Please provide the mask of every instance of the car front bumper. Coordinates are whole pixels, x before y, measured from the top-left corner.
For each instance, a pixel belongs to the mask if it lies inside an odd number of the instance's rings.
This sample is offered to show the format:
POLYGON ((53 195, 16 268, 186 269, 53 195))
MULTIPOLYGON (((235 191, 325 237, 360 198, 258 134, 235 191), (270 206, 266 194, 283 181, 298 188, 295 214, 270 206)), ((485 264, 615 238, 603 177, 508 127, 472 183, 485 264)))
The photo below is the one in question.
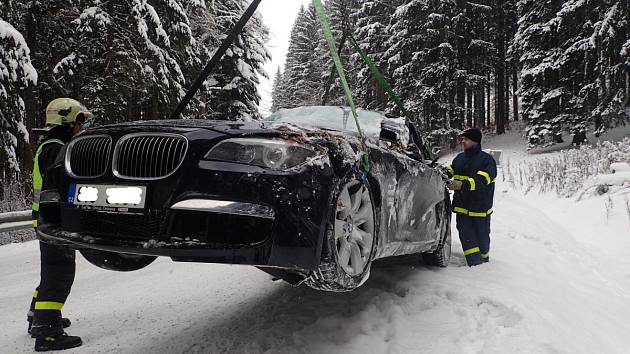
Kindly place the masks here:
MULTIPOLYGON (((38 235, 42 241, 65 245, 77 249, 91 249, 145 255, 171 257, 174 261, 238 264, 281 268, 302 271, 314 270, 319 264, 322 242, 332 199, 332 190, 337 181, 331 168, 308 166, 289 172, 272 172, 256 167, 222 162, 202 161, 186 168, 186 173, 174 175, 167 181, 152 181, 143 183, 149 192, 145 211, 140 213, 126 213, 80 209, 67 202, 68 185, 79 182, 68 178, 59 190, 60 197, 58 201, 42 202, 38 235)), ((100 180, 79 181, 83 183, 125 185, 129 182, 106 178, 100 180)))

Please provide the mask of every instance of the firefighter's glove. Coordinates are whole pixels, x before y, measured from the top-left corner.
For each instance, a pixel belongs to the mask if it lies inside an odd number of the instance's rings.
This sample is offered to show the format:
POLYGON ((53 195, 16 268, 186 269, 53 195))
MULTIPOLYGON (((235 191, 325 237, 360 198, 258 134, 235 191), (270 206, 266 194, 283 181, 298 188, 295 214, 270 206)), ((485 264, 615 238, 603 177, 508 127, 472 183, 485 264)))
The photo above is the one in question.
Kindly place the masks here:
POLYGON ((447 184, 447 188, 454 191, 458 191, 462 189, 463 182, 461 181, 456 180, 452 180, 447 184))
POLYGON ((441 174, 442 179, 448 184, 450 182, 449 171, 447 167, 446 166, 440 165, 438 169, 441 174))

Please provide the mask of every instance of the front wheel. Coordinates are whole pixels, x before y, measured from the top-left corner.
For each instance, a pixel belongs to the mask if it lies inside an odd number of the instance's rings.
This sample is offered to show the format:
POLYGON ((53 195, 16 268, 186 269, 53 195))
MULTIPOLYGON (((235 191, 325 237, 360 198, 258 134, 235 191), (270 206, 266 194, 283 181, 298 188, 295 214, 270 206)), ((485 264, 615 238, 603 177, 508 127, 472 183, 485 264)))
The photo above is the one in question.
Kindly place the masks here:
POLYGON ((436 250, 429 253, 423 253, 422 256, 424 263, 431 266, 447 267, 450 261, 451 253, 451 213, 450 200, 447 193, 446 199, 436 205, 436 224, 439 231, 440 241, 436 250))
POLYGON ((340 292, 353 290, 362 284, 367 279, 374 251, 375 238, 377 227, 375 210, 368 182, 362 180, 358 175, 352 174, 341 182, 335 193, 334 203, 328 220, 320 265, 306 280, 306 284, 315 289, 340 292))
POLYGON ((146 256, 111 252, 96 250, 79 250, 85 259, 92 264, 104 269, 109 270, 125 272, 134 271, 144 268, 153 262, 158 257, 152 256, 146 256))

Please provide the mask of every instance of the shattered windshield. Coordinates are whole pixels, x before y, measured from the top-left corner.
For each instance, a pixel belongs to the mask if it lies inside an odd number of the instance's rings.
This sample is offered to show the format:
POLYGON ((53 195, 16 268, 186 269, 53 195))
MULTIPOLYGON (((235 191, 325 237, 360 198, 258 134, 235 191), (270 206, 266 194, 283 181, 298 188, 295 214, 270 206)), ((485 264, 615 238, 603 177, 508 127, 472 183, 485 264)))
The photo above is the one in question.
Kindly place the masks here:
MULTIPOLYGON (((314 106, 310 107, 301 107, 290 109, 283 109, 275 112, 264 120, 268 122, 277 122, 292 123, 298 125, 305 125, 318 128, 358 132, 352 113, 349 107, 330 106, 314 106)), ((379 113, 358 109, 359 124, 365 135, 375 137, 379 136, 381 128, 381 123, 386 117, 379 113)))

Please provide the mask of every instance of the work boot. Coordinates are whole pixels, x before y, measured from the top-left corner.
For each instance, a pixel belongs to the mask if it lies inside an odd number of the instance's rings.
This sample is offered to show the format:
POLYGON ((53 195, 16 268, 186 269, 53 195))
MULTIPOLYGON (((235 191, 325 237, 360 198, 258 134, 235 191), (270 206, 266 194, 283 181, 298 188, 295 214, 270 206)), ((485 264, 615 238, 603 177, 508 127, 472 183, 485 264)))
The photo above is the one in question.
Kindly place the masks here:
POLYGON ((78 347, 82 345, 82 341, 80 337, 76 336, 70 336, 62 331, 62 332, 53 336, 45 336, 36 338, 34 350, 40 352, 44 351, 59 350, 63 350, 78 347))
MULTIPOLYGON (((33 313, 29 311, 29 313, 27 316, 28 327, 27 332, 33 337, 31 338, 35 338, 36 337, 32 336, 33 313)), ((61 318, 61 323, 63 328, 67 328, 71 326, 71 322, 70 319, 66 318, 61 318)))

